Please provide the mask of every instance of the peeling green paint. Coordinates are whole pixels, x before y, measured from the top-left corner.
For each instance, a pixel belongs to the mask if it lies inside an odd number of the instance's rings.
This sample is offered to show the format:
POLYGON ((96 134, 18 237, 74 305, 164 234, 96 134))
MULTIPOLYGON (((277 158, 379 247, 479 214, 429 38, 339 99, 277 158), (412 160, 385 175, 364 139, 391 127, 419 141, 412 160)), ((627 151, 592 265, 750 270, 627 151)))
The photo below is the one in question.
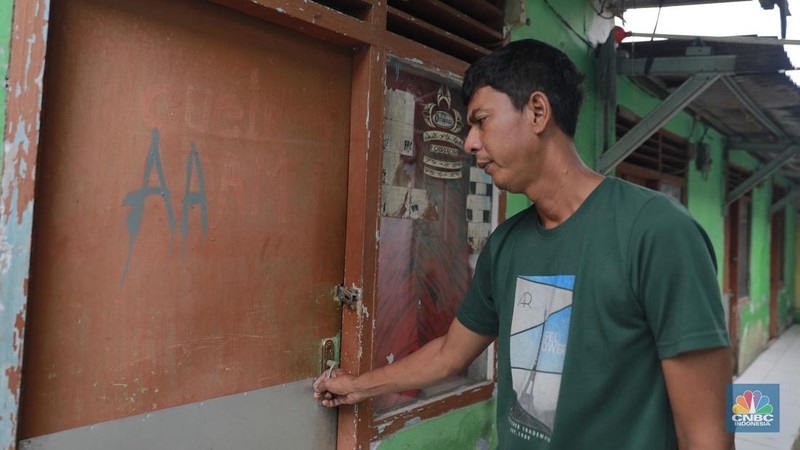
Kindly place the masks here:
POLYGON ((739 362, 739 368, 740 372, 750 365, 766 345, 769 339, 770 254, 770 226, 769 209, 771 197, 771 188, 765 183, 755 188, 751 193, 751 212, 750 277, 749 302, 741 311, 740 319, 739 362))
POLYGON ((494 399, 459 409, 440 417, 424 421, 411 419, 411 425, 396 433, 389 436, 375 446, 380 450, 415 450, 419 449, 432 450, 477 449, 484 450, 497 448, 497 442, 495 424, 496 403, 494 399))

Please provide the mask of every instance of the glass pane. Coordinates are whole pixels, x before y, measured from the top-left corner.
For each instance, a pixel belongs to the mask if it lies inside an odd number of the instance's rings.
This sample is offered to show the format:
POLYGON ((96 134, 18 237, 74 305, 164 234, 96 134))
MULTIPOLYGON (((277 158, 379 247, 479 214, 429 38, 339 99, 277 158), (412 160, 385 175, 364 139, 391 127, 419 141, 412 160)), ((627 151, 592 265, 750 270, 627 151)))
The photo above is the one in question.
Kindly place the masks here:
MULTIPOLYGON (((458 86, 394 62, 390 64, 387 74, 380 226, 377 307, 375 319, 375 366, 380 367, 409 354, 431 340, 446 333, 457 309, 467 291, 477 256, 491 230, 492 200, 492 180, 481 170, 473 166, 473 159, 462 150, 467 130, 458 86)), ((375 399, 376 414, 486 378, 486 367, 471 370, 439 386, 423 390, 387 395, 375 399)))

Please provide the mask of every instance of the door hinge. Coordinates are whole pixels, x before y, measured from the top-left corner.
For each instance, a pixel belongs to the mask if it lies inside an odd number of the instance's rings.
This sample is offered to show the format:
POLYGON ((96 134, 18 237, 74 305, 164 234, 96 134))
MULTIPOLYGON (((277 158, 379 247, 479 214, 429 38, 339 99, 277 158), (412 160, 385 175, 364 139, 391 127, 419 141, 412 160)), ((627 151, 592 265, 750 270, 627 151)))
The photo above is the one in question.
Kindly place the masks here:
POLYGON ((335 294, 336 298, 341 304, 346 306, 353 310, 356 310, 358 301, 361 301, 362 295, 362 289, 357 287, 347 288, 343 285, 336 286, 336 292, 335 294))

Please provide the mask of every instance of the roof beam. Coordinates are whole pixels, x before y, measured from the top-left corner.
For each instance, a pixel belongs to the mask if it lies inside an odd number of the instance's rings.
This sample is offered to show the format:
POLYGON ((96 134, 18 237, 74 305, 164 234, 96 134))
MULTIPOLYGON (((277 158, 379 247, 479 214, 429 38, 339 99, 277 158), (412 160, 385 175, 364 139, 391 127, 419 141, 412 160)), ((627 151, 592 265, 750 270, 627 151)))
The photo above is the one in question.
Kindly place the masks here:
POLYGON ((784 141, 773 143, 762 143, 739 141, 730 141, 727 147, 730 150, 738 150, 757 153, 774 153, 784 151, 789 146, 794 144, 790 141, 784 141))
POLYGON ((618 75, 637 76, 684 75, 689 74, 704 73, 731 74, 735 73, 736 55, 711 55, 709 56, 663 57, 626 59, 622 58, 617 60, 618 75))
POLYGON ((721 80, 725 86, 729 89, 746 108, 751 114, 777 137, 782 140, 788 140, 788 138, 784 132, 764 113, 731 77, 727 76, 722 76, 721 80))
POLYGON ((695 74, 688 79, 649 113, 635 126, 615 143, 609 150, 598 157, 595 168, 602 174, 609 174, 617 164, 623 160, 650 137, 654 133, 660 129, 673 117, 688 105, 719 78, 719 74, 695 74))
POLYGON ((748 192, 757 185, 770 176, 800 151, 800 146, 796 145, 792 145, 774 159, 768 163, 763 165, 741 184, 727 195, 725 201, 725 207, 727 207, 739 198, 748 192))
POLYGON ((783 197, 772 204, 769 210, 769 215, 775 214, 789 204, 796 201, 800 196, 800 187, 796 187, 788 193, 783 197))
MULTIPOLYGON (((706 43, 717 42, 723 43, 744 44, 769 45, 779 46, 792 45, 800 45, 800 40, 784 39, 779 39, 772 37, 729 36, 705 36, 683 35, 671 34, 649 33, 631 32, 631 37, 640 37, 662 39, 695 41, 699 40, 706 43)), ((718 2, 713 0, 709 2, 718 2)))

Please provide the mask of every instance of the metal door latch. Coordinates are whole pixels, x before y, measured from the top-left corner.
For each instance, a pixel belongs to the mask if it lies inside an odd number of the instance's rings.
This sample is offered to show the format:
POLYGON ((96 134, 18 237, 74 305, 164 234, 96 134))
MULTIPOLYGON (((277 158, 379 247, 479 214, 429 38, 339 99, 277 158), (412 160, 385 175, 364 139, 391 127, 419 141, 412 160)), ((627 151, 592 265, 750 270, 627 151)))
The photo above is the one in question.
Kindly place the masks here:
POLYGON ((336 360, 336 342, 332 339, 324 339, 321 344, 321 350, 320 373, 327 370, 329 375, 332 372, 333 367, 339 363, 336 360))
POLYGON ((347 288, 342 285, 336 286, 336 298, 341 304, 346 306, 355 311, 357 303, 361 300, 362 296, 362 289, 355 287, 351 288, 347 288))

